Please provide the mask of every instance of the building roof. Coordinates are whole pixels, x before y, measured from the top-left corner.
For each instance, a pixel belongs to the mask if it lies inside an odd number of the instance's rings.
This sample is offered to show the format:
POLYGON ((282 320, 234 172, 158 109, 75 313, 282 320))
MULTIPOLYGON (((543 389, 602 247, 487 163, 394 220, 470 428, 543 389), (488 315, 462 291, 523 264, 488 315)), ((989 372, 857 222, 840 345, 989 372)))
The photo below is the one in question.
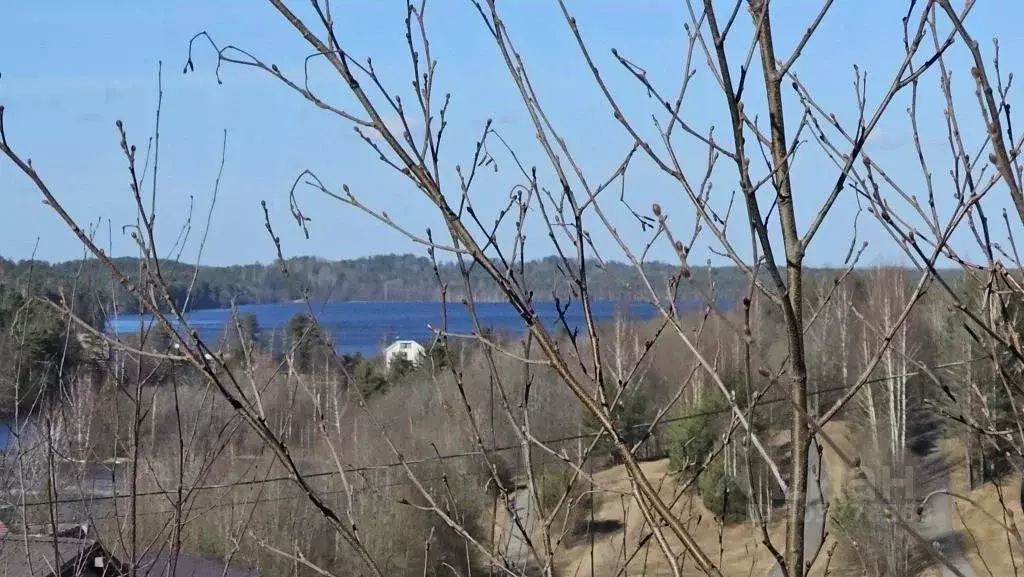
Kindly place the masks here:
MULTIPOLYGON (((61 537, 56 539, 59 556, 59 568, 54 557, 54 538, 50 536, 29 536, 8 534, 0 538, 0 577, 58 577, 83 574, 94 575, 104 574, 113 577, 127 574, 127 567, 120 561, 110 556, 96 540, 61 537), (103 557, 102 569, 94 564, 96 557, 103 557)), ((136 577, 259 577, 259 573, 254 570, 228 566, 223 562, 181 553, 177 555, 176 563, 172 563, 173 553, 166 551, 145 553, 138 559, 136 577)))
POLYGON ((414 340, 405 339, 407 340, 396 340, 391 343, 387 346, 385 350, 390 350, 394 348, 403 344, 406 344, 420 348, 424 348, 422 344, 414 340))
POLYGON ((0 538, 0 574, 9 577, 46 577, 68 573, 74 573, 73 569, 84 565, 92 566, 95 557, 103 557, 105 566, 108 556, 96 541, 59 537, 55 539, 51 536, 35 536, 13 535, 8 533, 0 538), (54 543, 56 543, 59 558, 55 559, 54 543))
POLYGON ((152 552, 142 555, 137 565, 136 576, 141 577, 259 577, 259 573, 253 570, 227 566, 225 562, 198 557, 179 552, 172 574, 172 562, 173 554, 169 552, 152 552))

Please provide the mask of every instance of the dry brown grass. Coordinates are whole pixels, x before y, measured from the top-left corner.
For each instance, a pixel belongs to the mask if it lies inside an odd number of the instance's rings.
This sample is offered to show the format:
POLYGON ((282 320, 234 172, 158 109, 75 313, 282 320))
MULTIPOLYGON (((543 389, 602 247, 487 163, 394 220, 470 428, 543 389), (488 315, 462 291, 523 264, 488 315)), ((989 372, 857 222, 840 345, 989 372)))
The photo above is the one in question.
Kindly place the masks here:
MULTIPOLYGON (((621 523, 620 529, 610 534, 595 536, 593 543, 586 539, 562 551, 558 558, 559 574, 577 577, 591 577, 614 575, 625 565, 628 573, 655 576, 671 574, 669 565, 655 542, 651 539, 637 551, 637 546, 650 531, 631 496, 624 496, 629 490, 629 480, 623 467, 615 467, 596 474, 594 479, 603 487, 595 500, 594 520, 621 523)), ((774 560, 762 541, 760 529, 749 522, 723 527, 703 505, 697 495, 692 491, 681 496, 672 508, 704 549, 714 555, 716 563, 726 575, 766 575, 774 564, 774 560)), ((678 494, 678 483, 670 473, 667 459, 641 464, 642 469, 667 502, 672 502, 678 494)), ((839 495, 849 471, 827 446, 823 455, 829 474, 828 495, 839 495)), ((832 422, 825 430, 844 452, 850 453, 852 447, 849 429, 843 422, 832 422)), ((828 536, 821 553, 810 573, 811 577, 820 577, 825 574, 828 552, 835 542, 834 536, 828 536)), ((784 541, 784 524, 780 513, 767 528, 773 543, 780 544, 784 541)), ((685 576, 703 574, 683 557, 679 562, 685 576)), ((831 558, 830 575, 842 574, 843 570, 838 555, 831 558)), ((673 537, 667 534, 674 551, 683 550, 673 537)))
MULTIPOLYGON (((615 467, 596 474, 596 481, 611 490, 597 494, 594 515, 595 521, 622 523, 620 530, 595 538, 592 546, 588 539, 565 550, 558 560, 560 574, 583 577, 614 575, 625 565, 629 574, 655 576, 671 574, 669 565, 655 541, 650 539, 633 555, 649 530, 632 496, 621 495, 629 491, 629 482, 623 467, 615 467)), ((770 554, 760 543, 760 531, 748 524, 740 524, 723 528, 691 491, 678 499, 672 509, 705 550, 713 554, 715 561, 726 575, 761 575, 768 571, 773 561, 770 554)), ((642 469, 654 485, 659 487, 661 498, 670 503, 677 497, 678 485, 669 471, 667 459, 641 464, 642 469)), ((703 575, 685 556, 679 560, 683 575, 703 575)), ((769 528, 774 542, 782 538, 782 524, 777 522, 769 528)), ((674 538, 666 534, 673 550, 681 551, 682 547, 674 538)))
MULTIPOLYGON (((850 477, 851 471, 839 457, 830 445, 822 442, 823 452, 823 462, 828 479, 827 495, 831 498, 843 496, 850 477)), ((833 420, 823 427, 825 433, 838 447, 845 455, 849 456, 855 454, 854 445, 852 439, 852 433, 848 424, 843 421, 833 420)))
POLYGON ((1016 521, 1012 515, 1015 508, 1021 482, 1021 474, 1014 474, 999 481, 999 486, 991 482, 983 484, 972 491, 968 490, 966 467, 962 465, 963 443, 956 439, 950 439, 943 442, 943 451, 950 456, 949 461, 957 464, 951 468, 951 487, 954 492, 968 498, 971 502, 960 499, 954 499, 953 516, 953 527, 963 542, 966 557, 978 576, 1002 577, 1024 574, 1024 550, 1004 525, 1014 529, 1016 521), (1002 491, 1003 501, 999 499, 1002 491))

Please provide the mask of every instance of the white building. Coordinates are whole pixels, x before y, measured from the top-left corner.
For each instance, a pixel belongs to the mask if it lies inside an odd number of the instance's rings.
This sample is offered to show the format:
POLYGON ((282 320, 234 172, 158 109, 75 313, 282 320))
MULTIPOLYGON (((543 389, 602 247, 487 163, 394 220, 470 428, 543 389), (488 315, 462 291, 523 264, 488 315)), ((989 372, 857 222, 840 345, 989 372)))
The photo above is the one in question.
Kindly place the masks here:
POLYGON ((396 340, 384 349, 385 364, 388 368, 396 358, 402 358, 414 364, 418 364, 426 354, 426 350, 422 345, 415 341, 411 340, 396 340))

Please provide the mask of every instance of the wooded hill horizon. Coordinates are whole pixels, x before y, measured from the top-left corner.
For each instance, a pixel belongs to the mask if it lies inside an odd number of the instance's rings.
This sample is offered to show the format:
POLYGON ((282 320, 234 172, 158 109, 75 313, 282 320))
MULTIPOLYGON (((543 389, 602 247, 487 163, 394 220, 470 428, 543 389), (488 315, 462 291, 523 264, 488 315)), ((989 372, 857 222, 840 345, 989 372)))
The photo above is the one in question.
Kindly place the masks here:
MULTIPOLYGON (((192 310, 226 308, 232 305, 282 303, 307 298, 317 302, 344 302, 359 301, 394 302, 441 301, 438 275, 447 286, 447 299, 460 300, 466 295, 465 283, 457 263, 439 263, 436 274, 429 258, 410 254, 386 254, 343 260, 329 260, 313 256, 292 257, 282 262, 219 266, 199 265, 197 275, 194 264, 169 259, 161 261, 161 271, 170 284, 172 297, 181 307, 196 274, 188 307, 192 310)), ((94 258, 60 262, 37 260, 11 260, 0 257, 0 282, 33 293, 77 290, 96 295, 105 308, 115 296, 119 312, 137 312, 137 300, 115 281, 104 264, 94 258)), ((649 294, 645 283, 632 263, 602 262, 589 261, 588 286, 592 299, 625 301, 646 300, 649 294)), ((707 267, 693 267, 689 278, 679 283, 679 300, 703 299, 713 285, 716 301, 737 302, 747 291, 747 278, 737 266, 707 267)), ((538 301, 575 298, 574 288, 559 257, 550 256, 525 262, 524 274, 538 301)), ((474 299, 479 302, 504 301, 504 295, 481 267, 469 264, 474 299)), ((666 294, 671 279, 679 274, 680 266, 654 260, 643 265, 648 282, 662 295, 666 294)), ((119 257, 112 259, 131 280, 138 277, 139 258, 119 257)), ((836 276, 843 269, 825 267, 808 269, 808 279, 836 276)), ((943 269, 948 278, 959 278, 964 273, 959 269, 943 269)))

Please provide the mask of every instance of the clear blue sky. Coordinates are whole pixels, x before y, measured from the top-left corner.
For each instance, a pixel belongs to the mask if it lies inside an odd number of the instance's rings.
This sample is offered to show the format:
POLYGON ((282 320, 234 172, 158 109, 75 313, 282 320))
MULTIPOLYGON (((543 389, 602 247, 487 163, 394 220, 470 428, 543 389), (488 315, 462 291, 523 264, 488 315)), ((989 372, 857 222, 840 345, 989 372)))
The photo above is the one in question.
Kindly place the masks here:
MULTIPOLYGON (((344 121, 317 109, 257 70, 227 66, 220 86, 214 78, 214 53, 205 45, 197 46, 194 74, 182 75, 189 37, 205 29, 220 43, 240 46, 298 76, 308 48, 268 3, 236 0, 202 1, 110 0, 87 2, 9 2, 0 26, 0 100, 7 108, 7 139, 33 161, 72 214, 85 223, 103 218, 99 239, 117 254, 132 254, 132 244, 120 227, 135 221, 114 122, 123 118, 131 138, 143 150, 153 127, 158 60, 164 62, 164 100, 157 217, 162 253, 167 253, 186 217, 190 194, 195 202, 191 240, 181 258, 194 261, 217 170, 222 130, 228 130, 227 162, 203 261, 209 264, 269 262, 275 253, 262 223, 261 200, 266 200, 286 255, 314 255, 331 259, 423 250, 362 214, 305 190, 300 196, 304 211, 312 217, 310 240, 305 240, 289 215, 287 191, 298 171, 310 167, 335 189, 349 183, 356 195, 416 231, 440 225, 415 189, 384 167, 344 121)), ((453 94, 446 169, 467 164, 484 119, 493 118, 502 134, 520 149, 527 162, 545 168, 528 121, 494 45, 469 1, 436 0, 427 8, 434 53, 439 62, 438 91, 453 94)), ((554 0, 504 2, 506 22, 523 53, 543 104, 593 180, 602 180, 618 163, 630 143, 592 82, 554 0)), ((570 0, 585 37, 632 120, 650 134, 654 103, 610 58, 612 47, 644 67, 667 95, 677 92, 685 52, 685 3, 656 0, 570 0)), ((853 118, 852 65, 856 62, 869 72, 868 101, 873 108, 902 59, 901 18, 906 3, 886 0, 838 0, 796 68, 823 104, 848 121, 853 118)), ((77 258, 81 249, 36 192, 6 161, 0 161, 0 255, 27 259, 38 242, 38 257, 50 260, 77 258)), ((371 57, 386 81, 411 99, 403 23, 404 3, 397 0, 339 2, 340 37, 352 53, 371 57)), ((1024 41, 1018 30, 1024 11, 1016 0, 981 0, 968 23, 990 59, 992 36, 1001 39, 1004 72, 1020 72, 1024 41)), ((922 181, 907 128, 906 98, 897 101, 869 148, 909 190, 921 191, 922 181)), ((660 202, 682 234, 692 229, 693 212, 678 186, 645 163, 629 173, 627 199, 642 211, 660 202)), ((798 217, 804 227, 836 178, 836 171, 809 141, 795 168, 798 217)), ((922 83, 921 116, 939 194, 947 197, 949 161, 936 77, 932 74, 922 83)), ((728 141, 725 107, 698 50, 693 63, 697 71, 683 113, 698 127, 717 125, 717 138, 728 141)), ((815 264, 838 264, 849 242, 853 197, 848 191, 809 256, 815 264)), ((779 0, 773 4, 778 53, 786 56, 818 9, 818 2, 779 0)), ((501 171, 481 181, 475 197, 483 213, 492 215, 516 180, 509 157, 496 154, 501 171)), ((962 118, 975 124, 979 116, 962 47, 951 54, 962 118)), ((901 253, 864 214, 859 239, 873 242, 869 260, 898 260, 901 253)), ((312 82, 332 103, 350 104, 343 86, 322 67, 314 67, 312 82)), ((724 159, 714 177, 714 203, 723 208, 737 184, 724 159)), ((530 257, 552 253, 540 226, 530 225, 530 257)), ((697 178, 707 152, 686 140, 684 159, 697 178)), ((645 236, 623 216, 616 221, 629 244, 642 246, 645 236)), ((622 259, 594 223, 592 231, 606 258, 622 259)), ((733 227, 742 249, 750 246, 739 214, 733 227)), ((749 34, 749 17, 741 13, 736 38, 749 34)), ((663 242, 651 254, 668 261, 673 255, 663 242)), ((791 97, 788 122, 795 127, 800 109, 791 97)), ((704 257, 713 239, 704 233, 696 255, 704 257)), ((603 205, 618 216, 625 211, 608 196, 603 205)), ((1005 204, 999 189, 990 214, 1005 204)), ((753 83, 750 107, 763 96, 753 83)), ((733 46, 738 59, 746 43, 733 46)), ((977 143, 977 129, 966 130, 977 143)))

